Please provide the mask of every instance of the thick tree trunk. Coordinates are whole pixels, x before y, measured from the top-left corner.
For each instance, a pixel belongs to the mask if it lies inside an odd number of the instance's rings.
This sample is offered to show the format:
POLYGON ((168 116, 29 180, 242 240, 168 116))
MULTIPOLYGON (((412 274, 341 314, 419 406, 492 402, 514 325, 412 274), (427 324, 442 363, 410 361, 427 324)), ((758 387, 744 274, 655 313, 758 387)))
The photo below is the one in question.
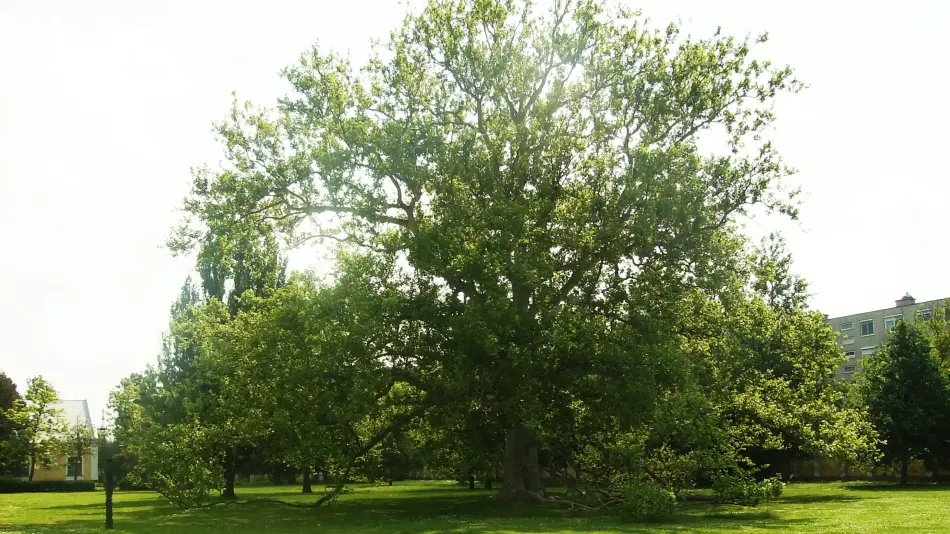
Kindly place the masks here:
POLYGON ((225 458, 225 487, 222 493, 222 498, 228 500, 232 500, 236 499, 235 489, 236 461, 234 451, 232 450, 228 452, 225 458))
POLYGON ((35 472, 36 461, 36 457, 35 455, 31 455, 29 472, 28 479, 29 481, 33 481, 34 476, 35 472))
POLYGON ((505 431, 505 463, 503 476, 504 480, 501 495, 502 500, 518 501, 525 490, 524 475, 526 460, 525 432, 523 427, 519 422, 505 431))
POLYGON ((904 458, 901 463, 900 480, 900 485, 906 485, 908 481, 909 462, 909 458, 904 458))
POLYGON ((310 494, 313 492, 311 483, 310 474, 310 467, 308 466, 303 469, 303 479, 302 494, 310 494))
POLYGON ((475 478, 474 473, 470 473, 468 479, 468 481, 469 489, 472 490, 476 489, 475 478))
POLYGON ((535 502, 541 499, 543 492, 543 488, 541 484, 537 446, 530 443, 529 434, 522 424, 516 423, 505 432, 505 458, 504 483, 501 493, 502 500, 535 502))
POLYGON ((225 474, 225 486, 224 490, 222 494, 222 498, 231 500, 236 499, 235 488, 235 474, 233 469, 228 469, 225 474))
POLYGON ((532 445, 527 448, 527 461, 525 467, 525 484, 528 491, 535 494, 542 495, 544 491, 541 480, 541 476, 538 455, 538 446, 532 445))

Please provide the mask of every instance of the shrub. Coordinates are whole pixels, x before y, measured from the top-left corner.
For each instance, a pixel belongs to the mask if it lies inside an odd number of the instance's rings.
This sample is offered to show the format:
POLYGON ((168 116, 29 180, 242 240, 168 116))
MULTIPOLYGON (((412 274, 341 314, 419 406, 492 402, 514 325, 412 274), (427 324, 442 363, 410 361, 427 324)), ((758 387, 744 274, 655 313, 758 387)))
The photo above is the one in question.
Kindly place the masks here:
POLYGON ((96 487, 95 481, 71 481, 55 480, 29 481, 13 479, 0 479, 0 493, 22 493, 45 492, 71 492, 94 491, 96 487))
POLYGON ((778 498, 784 490, 784 483, 776 477, 758 481, 748 475, 727 473, 723 472, 712 476, 714 498, 716 502, 746 506, 756 506, 762 502, 778 498))
POLYGON ((671 490, 652 482, 636 482, 627 486, 623 493, 624 500, 621 506, 622 515, 627 519, 638 522, 653 519, 671 514, 675 511, 676 501, 675 496, 671 490))
POLYGON ((116 490, 125 491, 148 491, 148 488, 140 484, 135 483, 127 479, 123 478, 116 483, 115 488, 116 490))
POLYGON ((208 453, 212 446, 212 436, 210 430, 195 423, 165 425, 156 425, 143 428, 136 432, 135 439, 128 442, 127 451, 136 457, 136 466, 126 477, 132 484, 148 487, 164 496, 179 508, 189 508, 210 502, 212 493, 224 486, 222 463, 208 453))
POLYGON ((778 477, 774 477, 763 480, 760 484, 763 485, 770 500, 776 499, 782 495, 785 485, 778 477))

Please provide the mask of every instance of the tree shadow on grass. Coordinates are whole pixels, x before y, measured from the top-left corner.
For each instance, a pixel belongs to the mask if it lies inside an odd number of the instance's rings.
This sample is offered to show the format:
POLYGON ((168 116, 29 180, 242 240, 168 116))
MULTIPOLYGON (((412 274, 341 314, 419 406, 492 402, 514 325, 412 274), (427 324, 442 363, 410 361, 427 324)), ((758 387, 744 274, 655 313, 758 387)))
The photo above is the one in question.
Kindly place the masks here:
POLYGON ((794 495, 790 496, 783 496, 774 502, 789 504, 813 504, 822 503, 845 502, 852 502, 861 500, 861 498, 847 495, 794 495))
MULTIPOLYGON (((116 528, 121 531, 144 534, 159 533, 248 532, 294 532, 317 531, 324 533, 401 533, 405 532, 474 534, 498 530, 538 534, 560 532, 613 532, 624 533, 647 532, 728 532, 751 527, 762 530, 784 531, 809 521, 801 519, 786 520, 774 513, 757 509, 726 510, 708 505, 684 506, 681 513, 658 523, 635 524, 623 520, 614 513, 586 513, 541 505, 519 505, 497 501, 487 491, 469 492, 462 490, 426 495, 417 493, 407 498, 383 493, 361 498, 346 498, 318 508, 299 508, 255 499, 205 508, 183 511, 172 509, 158 499, 118 505, 116 511, 116 528)), ((52 532, 81 533, 102 531, 102 517, 87 504, 75 507, 87 516, 54 523, 55 513, 43 524, 0 525, 0 532, 18 532, 37 534, 52 532)))
MULTIPOLYGON (((490 502, 480 506, 456 505, 443 498, 439 503, 422 502, 417 505, 401 506, 392 502, 374 503, 370 506, 344 506, 340 503, 317 509, 296 509, 271 503, 259 506, 229 505, 226 510, 203 510, 151 517, 151 526, 158 531, 175 533, 212 531, 243 532, 294 532, 311 530, 319 525, 319 531, 330 534, 343 533, 407 533, 411 532, 473 534, 502 530, 538 534, 560 532, 613 532, 624 533, 647 532, 729 532, 753 526, 761 530, 785 531, 810 521, 803 519, 786 520, 773 513, 760 511, 726 514, 673 516, 662 522, 638 524, 627 522, 612 514, 578 514, 544 506, 512 505, 490 502)), ((134 526, 129 526, 129 531, 138 532, 134 526)))
POLYGON ((897 483, 873 482, 865 483, 853 483, 842 485, 844 489, 852 491, 883 492, 902 492, 925 491, 950 491, 950 484, 922 483, 916 483, 904 485, 903 486, 897 483))
POLYGON ((635 524, 620 519, 615 510, 600 512, 584 512, 541 505, 520 505, 497 501, 485 492, 473 494, 460 491, 419 499, 391 498, 376 498, 359 501, 338 501, 319 509, 303 510, 304 514, 318 521, 329 532, 345 532, 362 527, 375 531, 398 532, 452 532, 473 534, 486 531, 503 530, 536 533, 569 531, 576 532, 606 531, 621 532, 656 532, 732 531, 748 526, 754 520, 756 528, 767 530, 786 530, 797 524, 810 522, 805 519, 785 520, 772 511, 741 509, 728 513, 703 514, 710 506, 685 507, 682 514, 672 516, 659 523, 635 524))
POLYGON ((707 519, 720 519, 734 521, 781 521, 781 517, 773 511, 769 510, 757 510, 753 512, 728 512, 724 511, 711 513, 701 516, 707 519))
MULTIPOLYGON (((163 499, 157 497, 153 499, 116 502, 115 506, 117 510, 120 509, 141 508, 164 509, 172 507, 163 499)), ((92 503, 80 504, 69 504, 63 505, 43 506, 42 509, 57 510, 62 509, 83 510, 100 509, 104 510, 105 505, 104 496, 101 501, 92 503)))
MULTIPOLYGON (((758 520, 753 523, 747 520, 708 518, 699 518, 657 523, 632 524, 618 521, 574 521, 570 522, 537 520, 522 522, 502 521, 470 522, 458 517, 433 517, 417 522, 379 521, 353 519, 346 522, 331 522, 312 517, 301 518, 291 517, 261 518, 229 517, 199 518, 187 516, 160 517, 154 516, 143 522, 129 518, 116 522, 116 531, 137 534, 196 534, 216 532, 243 533, 266 532, 270 533, 319 532, 327 534, 379 534, 437 533, 476 534, 503 531, 531 534, 552 534, 566 532, 613 532, 626 534, 647 533, 733 532, 745 528, 781 532, 805 524, 807 520, 758 520)), ((0 533, 35 534, 69 533, 73 534, 102 533, 102 521, 84 521, 72 520, 57 523, 0 525, 0 533)))

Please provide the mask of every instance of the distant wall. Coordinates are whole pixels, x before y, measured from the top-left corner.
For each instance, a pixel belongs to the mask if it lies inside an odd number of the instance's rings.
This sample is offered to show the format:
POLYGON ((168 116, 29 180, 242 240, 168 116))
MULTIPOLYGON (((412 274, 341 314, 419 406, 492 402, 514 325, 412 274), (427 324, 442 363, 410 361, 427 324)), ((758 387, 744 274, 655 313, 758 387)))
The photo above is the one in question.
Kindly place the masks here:
MULTIPOLYGON (((33 480, 72 480, 73 476, 68 476, 67 464, 68 460, 67 456, 63 454, 56 462, 54 467, 48 468, 36 467, 33 480)), ((82 472, 79 478, 81 480, 92 480, 94 481, 98 479, 98 471, 97 460, 97 451, 94 446, 83 458, 82 467, 82 472)))
MULTIPOLYGON (((791 460, 788 473, 791 480, 894 480, 899 479, 899 472, 879 467, 872 470, 855 469, 843 463, 834 460, 822 459, 818 460, 812 459, 791 460)), ((932 478, 933 474, 927 469, 922 461, 915 461, 909 466, 908 475, 912 478, 932 478)))
POLYGON ((37 467, 35 470, 33 480, 66 480, 67 476, 67 457, 64 455, 57 460, 54 467, 48 468, 37 467))

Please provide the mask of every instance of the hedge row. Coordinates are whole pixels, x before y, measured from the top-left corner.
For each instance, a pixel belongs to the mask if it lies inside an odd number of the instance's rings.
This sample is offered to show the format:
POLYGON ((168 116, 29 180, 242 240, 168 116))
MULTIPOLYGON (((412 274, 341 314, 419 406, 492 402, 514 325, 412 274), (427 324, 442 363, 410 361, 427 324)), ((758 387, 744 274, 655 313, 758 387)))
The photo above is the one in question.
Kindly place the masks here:
POLYGON ((122 491, 149 491, 149 488, 142 486, 137 485, 133 483, 126 479, 121 479, 116 485, 116 489, 122 491))
POLYGON ((4 479, 0 478, 0 494, 19 493, 48 492, 73 492, 94 491, 97 484, 93 481, 75 481, 55 480, 29 481, 13 479, 4 479))

